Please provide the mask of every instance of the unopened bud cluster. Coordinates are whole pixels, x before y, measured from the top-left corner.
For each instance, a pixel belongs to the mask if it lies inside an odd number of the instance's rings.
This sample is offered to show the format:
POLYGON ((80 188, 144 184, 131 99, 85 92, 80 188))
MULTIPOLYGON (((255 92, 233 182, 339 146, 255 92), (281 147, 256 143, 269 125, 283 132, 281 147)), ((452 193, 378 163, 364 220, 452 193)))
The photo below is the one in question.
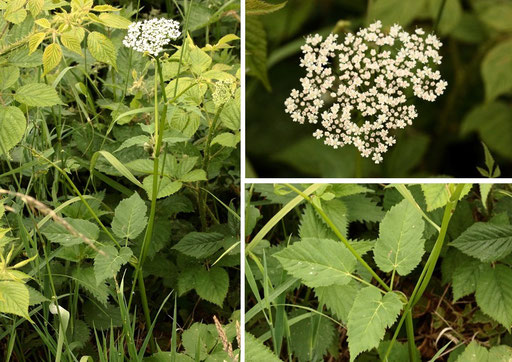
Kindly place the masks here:
POLYGON ((172 41, 170 40, 175 40, 181 35, 179 22, 171 19, 161 18, 153 18, 153 19, 135 22, 130 25, 126 36, 123 41, 123 44, 127 47, 142 53, 146 52, 155 56, 156 56, 165 49, 163 48, 172 41))
POLYGON ((348 33, 341 42, 336 34, 331 34, 324 39, 318 34, 306 37, 306 44, 302 46, 303 56, 300 64, 306 71, 306 76, 300 79, 302 90, 293 89, 290 96, 285 102, 286 110, 295 122, 302 124, 306 122, 321 125, 312 135, 318 139, 323 139, 325 144, 336 148, 351 144, 355 146, 363 157, 371 157, 376 164, 383 160, 382 156, 396 141, 395 136, 389 131, 411 125, 417 114, 416 107, 408 102, 408 97, 414 96, 427 101, 433 101, 444 92, 448 82, 441 79, 441 73, 431 67, 441 63, 440 48, 442 44, 435 35, 426 35, 422 29, 416 29, 414 34, 410 34, 398 25, 393 25, 387 33, 383 33, 381 21, 377 21, 366 28, 360 29, 356 34, 348 33))

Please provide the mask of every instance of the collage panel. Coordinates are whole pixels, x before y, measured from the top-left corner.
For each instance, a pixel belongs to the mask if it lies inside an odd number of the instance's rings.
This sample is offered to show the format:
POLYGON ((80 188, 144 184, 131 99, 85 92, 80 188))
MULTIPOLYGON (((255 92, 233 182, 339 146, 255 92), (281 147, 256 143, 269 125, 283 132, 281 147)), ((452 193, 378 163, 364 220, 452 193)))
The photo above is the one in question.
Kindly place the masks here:
POLYGON ((349 184, 345 183, 289 184, 246 184, 245 361, 255 361, 508 361, 512 355, 512 233, 512 186, 508 184, 464 184, 460 183, 396 184, 349 184))
POLYGON ((67 0, 0 0, 0 361, 60 362, 133 361, 240 361, 240 223, 241 25, 239 1, 147 0, 67 0))
POLYGON ((246 107, 246 176, 250 178, 298 178, 302 177, 357 178, 487 177, 510 176, 512 171, 512 109, 510 99, 512 88, 512 42, 512 2, 505 0, 320 0, 256 1, 248 0, 246 12, 246 70, 247 74, 246 107))

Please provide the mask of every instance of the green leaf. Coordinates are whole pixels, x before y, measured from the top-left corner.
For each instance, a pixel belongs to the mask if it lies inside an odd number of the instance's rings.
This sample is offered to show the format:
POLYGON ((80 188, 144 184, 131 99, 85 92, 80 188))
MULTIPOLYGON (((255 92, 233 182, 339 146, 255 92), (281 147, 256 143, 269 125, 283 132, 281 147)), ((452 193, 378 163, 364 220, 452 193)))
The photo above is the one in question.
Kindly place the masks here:
POLYGON ((188 233, 172 248, 186 255, 201 259, 212 255, 222 247, 222 242, 224 238, 223 234, 212 232, 194 232, 196 231, 188 233))
POLYGON ((117 69, 116 62, 117 56, 117 52, 112 42, 104 35, 98 32, 93 32, 88 35, 87 42, 87 46, 92 56, 97 60, 101 62, 107 63, 117 69))
POLYGON ((228 147, 235 148, 240 141, 240 135, 238 134, 233 134, 228 132, 224 132, 214 137, 212 141, 212 144, 219 144, 222 146, 228 147))
POLYGON ((314 290, 319 302, 324 305, 339 319, 346 324, 348 319, 349 312, 360 289, 359 285, 356 281, 351 281, 345 285, 333 285, 326 287, 316 287, 314 290))
POLYGON ((353 195, 345 197, 342 200, 346 207, 347 208, 348 222, 363 221, 380 222, 385 214, 381 206, 378 206, 376 202, 370 198, 364 195, 358 194, 360 195, 353 195))
POLYGON ((62 44, 68 49, 80 55, 84 55, 83 54, 81 46, 82 39, 76 34, 78 33, 73 31, 69 31, 64 33, 63 33, 60 38, 62 44))
POLYGON ((502 264, 499 264, 494 267, 487 265, 483 267, 477 282, 476 293, 476 300, 478 305, 483 312, 501 324, 510 331, 512 324, 512 269, 502 264))
POLYGON ((48 45, 44 51, 42 60, 43 60, 44 71, 43 76, 47 74, 56 67, 58 66, 62 58, 62 50, 60 45, 56 43, 51 43, 53 44, 48 45))
POLYGON ((266 2, 262 0, 246 0, 245 5, 246 15, 262 15, 277 11, 284 7, 286 5, 287 1, 282 2, 277 4, 273 4, 266 2))
POLYGON ((189 56, 190 68, 192 72, 198 75, 202 75, 205 71, 209 69, 212 63, 212 58, 206 53, 195 45, 190 51, 189 56))
POLYGON ((483 205, 486 210, 487 208, 487 203, 489 194, 492 188, 492 185, 494 184, 487 183, 485 184, 481 184, 477 185, 479 186, 482 204, 483 205))
POLYGON ((269 348, 248 332, 245 333, 245 362, 259 362, 263 361, 268 362, 279 362, 281 361, 269 348))
POLYGON ((14 85, 19 78, 20 74, 19 68, 14 66, 6 66, 4 67, 0 67, 0 90, 4 90, 14 85))
POLYGON ((318 287, 334 285, 347 285, 352 279, 351 274, 354 270, 356 265, 356 259, 344 245, 339 242, 326 239, 306 238, 289 246, 283 250, 273 255, 281 262, 286 271, 292 275, 301 279, 304 284, 310 287, 318 287))
POLYGON ((375 244, 374 253, 374 258, 376 263, 381 270, 385 272, 390 272, 394 270, 399 274, 403 276, 409 274, 419 263, 425 251, 424 246, 423 232, 425 225, 421 215, 412 204, 405 199, 398 204, 394 206, 387 212, 380 225, 379 232, 379 238, 375 244))
POLYGON ((39 83, 31 83, 21 87, 16 90, 15 97, 16 101, 31 106, 41 107, 58 105, 59 104, 64 104, 59 97, 55 89, 47 84, 39 83))
POLYGON ((114 217, 111 225, 113 233, 120 238, 127 239, 135 239, 145 228, 147 224, 147 207, 146 205, 137 192, 136 192, 131 196, 121 201, 116 208, 114 217))
POLYGON ((37 49, 41 43, 44 39, 46 35, 44 32, 33 33, 28 39, 28 43, 29 53, 30 54, 37 50, 37 49))
POLYGON ((104 157, 119 173, 125 177, 130 181, 139 187, 143 187, 143 184, 140 183, 125 165, 118 160, 115 156, 110 153, 106 151, 102 150, 95 153, 91 159, 90 165, 91 171, 95 166, 97 160, 100 155, 104 157))
POLYGON ((201 269, 196 272, 195 277, 195 289, 198 295, 203 299, 221 307, 229 289, 229 275, 222 267, 214 267, 209 270, 201 269))
MULTIPOLYGON (((59 223, 53 222, 48 224, 43 228, 42 232, 45 237, 52 242, 58 243, 64 246, 69 246, 81 244, 84 242, 83 238, 73 235, 63 226, 59 223)), ((78 219, 64 218, 64 221, 68 223, 75 231, 85 236, 93 241, 97 240, 99 236, 99 228, 94 224, 86 220, 78 219)))
POLYGON ((476 12, 480 19, 488 26, 499 31, 507 32, 512 31, 512 4, 508 2, 490 2, 490 6, 486 7, 482 12, 476 12))
MULTIPOLYGON (((409 356, 409 351, 407 343, 402 343, 398 341, 395 341, 388 357, 387 361, 410 361, 409 356)), ((379 356, 384 362, 384 357, 391 342, 387 340, 383 341, 379 344, 378 350, 379 356)), ((415 352, 417 357, 417 361, 421 361, 421 357, 417 348, 416 347, 415 352)))
POLYGON ((27 123, 24 114, 19 108, 12 106, 0 106, 0 153, 3 154, 8 152, 22 140, 25 132, 27 123))
POLYGON ((503 258, 512 252, 512 226, 508 225, 499 225, 488 223, 478 222, 472 225, 450 244, 467 255, 471 256, 485 262, 493 262, 503 258))
POLYGON ((40 13, 43 8, 45 0, 28 0, 27 7, 28 9, 31 13, 34 18, 40 13))
POLYGON ((309 238, 330 239, 334 239, 335 236, 322 220, 313 207, 308 203, 303 210, 303 213, 300 221, 299 232, 300 239, 309 238))
POLYGON ((197 355, 201 361, 205 360, 210 352, 217 342, 217 333, 214 325, 207 325, 196 322, 188 329, 183 332, 182 337, 182 343, 185 350, 186 354, 195 358, 197 355))
POLYGON ((468 257, 460 254, 452 274, 452 288, 453 300, 456 301, 475 292, 478 278, 481 270, 484 264, 473 258, 468 257))
POLYGON ((381 292, 376 287, 371 286, 361 289, 354 301, 353 306, 349 313, 348 318, 347 330, 350 355, 350 361, 354 361, 361 352, 370 350, 377 347, 384 336, 386 329, 394 323, 402 308, 402 303, 398 294, 394 292, 389 292, 382 296, 381 292))
POLYGON ((489 353, 485 347, 479 345, 476 341, 472 341, 465 349, 463 353, 458 356, 456 362, 484 362, 489 361, 489 353))
POLYGON ((107 27, 119 29, 127 29, 130 25, 132 23, 130 20, 123 17, 122 16, 110 13, 100 13, 99 18, 107 27))
POLYGON ((113 246, 106 246, 99 249, 105 254, 98 253, 95 258, 94 263, 94 272, 97 285, 101 284, 104 280, 115 277, 121 268, 124 264, 128 263, 133 253, 131 249, 127 247, 123 247, 119 250, 113 246))
POLYGON ((321 206, 323 210, 329 218, 341 233, 346 236, 348 228, 348 213, 346 205, 342 201, 337 199, 326 201, 322 201, 321 206))
MULTIPOLYGON (((169 196, 175 193, 180 190, 183 185, 181 181, 173 181, 167 177, 160 178, 160 176, 156 176, 158 177, 158 186, 157 199, 169 196)), ((152 198, 153 192, 153 179, 155 178, 151 175, 144 178, 143 183, 143 187, 146 191, 149 198, 152 198)))
POLYGON ((491 101, 499 96, 512 90, 512 40, 506 40, 494 46, 485 56, 481 64, 481 72, 485 87, 486 100, 491 101))
POLYGON ((267 72, 267 35, 265 29, 261 20, 256 17, 246 17, 246 65, 247 73, 256 77, 260 80, 267 90, 270 92, 271 88, 267 72))
POLYGON ((408 25, 421 11, 425 5, 426 0, 405 1, 399 0, 379 0, 371 3, 368 12, 368 19, 370 23, 372 23, 377 20, 381 20, 384 26, 390 26, 397 23, 404 27, 408 25))
POLYGON ((14 314, 30 320, 30 317, 28 313, 29 299, 29 291, 26 285, 20 282, 14 281, 0 281, 0 313, 5 313, 14 314))
POLYGON ((74 270, 72 274, 82 288, 105 306, 107 306, 107 303, 109 295, 109 291, 108 286, 104 283, 97 283, 93 267, 88 267, 84 268, 78 268, 74 270))
POLYGON ((496 101, 475 106, 467 115, 466 115, 461 126, 461 133, 464 135, 474 131, 478 132, 481 139, 489 148, 505 157, 512 158, 512 149, 509 144, 512 144, 512 109, 507 103, 496 101), (501 132, 496 132, 497 128, 501 132))
MULTIPOLYGON (((450 196, 449 186, 446 184, 422 184, 421 188, 423 191, 425 199, 427 206, 427 211, 431 211, 444 206, 449 202, 450 196)), ((463 189, 459 198, 460 200, 469 193, 472 187, 472 184, 466 184, 463 189)))
MULTIPOLYGON (((290 334, 291 348, 294 355, 298 357, 298 361, 313 361, 318 360, 318 357, 325 355, 328 349, 333 342, 336 334, 336 330, 332 321, 326 318, 322 318, 309 312, 310 316, 290 326, 290 334)), ((299 313, 294 313, 289 316, 289 319, 293 317, 303 315, 306 311, 299 311, 299 313)))

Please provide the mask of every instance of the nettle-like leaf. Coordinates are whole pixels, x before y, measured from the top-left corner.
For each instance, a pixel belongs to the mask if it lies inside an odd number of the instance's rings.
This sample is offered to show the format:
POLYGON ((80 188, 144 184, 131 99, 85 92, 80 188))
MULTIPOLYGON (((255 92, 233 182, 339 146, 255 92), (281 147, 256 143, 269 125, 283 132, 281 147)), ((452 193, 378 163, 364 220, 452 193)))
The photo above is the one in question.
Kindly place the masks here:
MULTIPOLYGON (((320 318, 318 321, 318 316, 314 315, 310 315, 310 316, 290 326, 290 338, 292 351, 300 362, 318 360, 318 356, 324 355, 333 342, 336 335, 336 329, 333 322, 326 318, 320 318)), ((299 316, 305 313, 305 311, 298 311, 298 313, 291 314, 288 318, 299 316)))
POLYGON ((324 305, 339 319, 346 324, 348 319, 348 315, 353 305, 355 299, 360 289, 360 284, 354 280, 345 285, 333 285, 326 287, 317 287, 313 289, 320 303, 324 305))
POLYGON ((405 199, 398 204, 394 206, 387 212, 380 225, 379 236, 374 249, 374 259, 379 268, 385 272, 395 271, 402 276, 409 274, 419 263, 424 253, 424 244, 423 233, 425 225, 421 215, 412 204, 405 199))
POLYGON ((114 217, 111 225, 113 233, 120 238, 127 239, 135 239, 145 228, 147 224, 147 207, 146 205, 137 192, 136 192, 131 196, 121 201, 116 208, 114 217))
MULTIPOLYGON (((438 208, 445 206, 448 202, 450 198, 450 193, 448 189, 449 186, 446 184, 422 184, 421 188, 423 191, 425 199, 427 206, 427 211, 432 211, 438 208)), ((466 184, 463 189, 459 198, 460 200, 469 193, 472 187, 472 184, 466 184)))
POLYGON ((73 277, 77 280, 80 286, 88 293, 93 296, 96 300, 100 302, 106 307, 109 295, 109 290, 108 286, 104 282, 98 283, 96 282, 95 271, 92 267, 87 267, 85 268, 77 268, 72 272, 73 277))
POLYGON ((456 362, 506 362, 510 361, 510 357, 512 354, 512 348, 506 345, 494 346, 488 350, 483 346, 479 345, 477 341, 472 341, 465 349, 463 353, 458 356, 456 362))
POLYGON ((465 231, 455 240, 450 244, 458 249, 467 255, 471 256, 478 259, 483 262, 492 262, 504 258, 512 252, 512 226, 508 225, 498 225, 490 223, 478 222, 471 226, 465 231))
POLYGON ((510 331, 512 324, 512 270, 510 267, 500 264, 493 267, 487 264, 481 271, 477 283, 475 296, 478 305, 483 312, 501 324, 510 331))
POLYGON ((349 313, 348 318, 347 330, 350 355, 350 360, 354 361, 357 356, 362 352, 378 347, 379 343, 383 338, 387 328, 393 325, 402 308, 402 302, 398 294, 394 292, 388 292, 383 296, 377 287, 370 286, 360 290, 349 313))
POLYGON ((55 89, 47 84, 39 83, 31 83, 21 87, 16 90, 15 97, 16 101, 24 104, 29 106, 42 107, 58 105, 63 103, 59 97, 55 89))
POLYGON ((385 214, 381 207, 377 205, 375 201, 365 195, 359 194, 348 196, 341 199, 347 208, 348 220, 350 222, 359 221, 363 221, 380 222, 385 214))
POLYGON ((105 254, 99 253, 97 254, 94 261, 94 272, 96 280, 97 285, 101 284, 104 280, 112 278, 116 276, 122 266, 128 263, 133 254, 132 250, 127 247, 123 247, 119 250, 113 246, 106 246, 99 249, 105 254))
POLYGON ((214 267, 209 270, 201 269, 195 272, 195 289, 198 295, 203 299, 222 307, 223 302, 228 292, 229 286, 229 276, 225 269, 218 267, 214 267))
POLYGON ((281 361, 269 348, 247 331, 245 334, 245 361, 250 362, 259 362, 263 361, 270 362, 279 362, 281 361))
MULTIPOLYGON (((64 246, 69 246, 81 244, 84 242, 83 238, 72 234, 63 226, 60 223, 54 222, 43 228, 42 234, 52 242, 58 243, 64 246)), ((92 240, 97 240, 99 236, 99 230, 98 226, 86 220, 78 219, 64 218, 64 221, 68 223, 74 230, 92 240)))
POLYGON ((5 66, 0 68, 0 90, 4 90, 9 88, 14 85, 19 78, 20 74, 19 68, 14 66, 5 66))
POLYGON ((280 261, 285 270, 292 275, 301 279, 304 284, 310 287, 320 287, 334 285, 347 285, 352 279, 352 273, 355 269, 356 265, 356 259, 342 243, 327 239, 306 238, 289 246, 283 250, 273 255, 280 261))
POLYGON ((60 45, 56 43, 52 43, 46 47, 45 51, 44 51, 42 60, 43 60, 44 75, 48 74, 52 70, 59 65, 62 58, 62 49, 60 45))
POLYGON ((245 4, 246 6, 246 15, 262 15, 277 11, 284 7, 288 1, 286 1, 276 4, 269 3, 265 1, 261 0, 246 0, 245 4))
POLYGON ((456 301, 461 298, 475 292, 478 279, 479 279, 480 272, 485 265, 476 259, 461 254, 456 263, 451 277, 452 279, 452 288, 453 300, 456 301))
POLYGON ((8 152, 21 141, 25 132, 27 124, 26 119, 23 113, 19 108, 12 106, 0 106, 0 154, 7 153, 8 152))
POLYGON ((195 358, 197 354, 200 360, 204 360, 208 357, 208 353, 210 352, 217 342, 217 332, 214 325, 208 325, 196 322, 182 333, 182 343, 186 354, 195 358))
POLYGON ((0 281, 0 313, 8 313, 17 315, 25 318, 30 320, 30 317, 28 313, 29 301, 29 291, 27 287, 24 283, 16 281, 0 281))
POLYGON ((336 227, 343 235, 347 235, 348 227, 348 211, 346 205, 342 201, 337 199, 332 199, 334 200, 321 201, 321 206, 323 210, 336 227))
POLYGON ((113 44, 111 40, 104 35, 98 32, 94 31, 89 34, 87 38, 87 45, 88 49, 93 57, 97 60, 101 62, 107 63, 117 69, 116 59, 117 61, 117 51, 113 44))
MULTIPOLYGON (((157 198, 163 198, 171 195, 175 193, 180 190, 183 185, 182 181, 174 181, 167 177, 163 177, 157 176, 158 180, 158 187, 157 198)), ((153 183, 154 177, 151 175, 144 178, 143 183, 143 187, 147 193, 148 197, 152 199, 153 189, 153 183)))
POLYGON ((267 90, 271 89, 267 71, 267 35, 262 21, 256 17, 246 17, 246 60, 248 73, 256 77, 260 80, 267 90))
POLYGON ((222 247, 222 242, 224 238, 222 234, 214 232, 190 232, 177 243, 173 248, 186 255, 201 259, 212 255, 222 247))

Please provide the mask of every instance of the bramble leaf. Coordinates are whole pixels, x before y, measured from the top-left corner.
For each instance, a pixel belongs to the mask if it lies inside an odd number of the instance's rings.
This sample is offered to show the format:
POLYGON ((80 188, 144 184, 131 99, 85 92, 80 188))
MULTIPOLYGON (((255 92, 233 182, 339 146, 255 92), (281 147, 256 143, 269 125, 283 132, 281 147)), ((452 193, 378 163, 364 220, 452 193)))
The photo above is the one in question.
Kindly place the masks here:
POLYGON ((478 278, 476 289, 476 300, 478 305, 483 312, 501 324, 510 331, 512 324, 512 268, 499 264, 494 267, 488 265, 484 266, 478 278))
POLYGON ((348 318, 347 330, 350 355, 350 361, 354 361, 360 353, 377 347, 384 336, 386 329, 392 325, 395 321, 402 308, 402 303, 398 294, 394 292, 389 292, 382 296, 381 292, 376 287, 370 286, 360 290, 349 313, 348 318))
POLYGON ((347 323, 348 316, 360 288, 359 284, 355 281, 351 281, 345 285, 333 285, 326 287, 320 287, 314 288, 315 293, 320 303, 325 305, 332 313, 344 323, 347 323))
POLYGON ((458 249, 467 255, 471 256, 478 259, 483 262, 491 262, 496 261, 508 255, 512 252, 512 226, 508 225, 498 225, 490 223, 477 222, 464 231, 459 237, 450 244, 458 249))
POLYGON ((19 108, 12 106, 0 106, 0 154, 7 153, 22 140, 25 132, 27 123, 24 114, 19 108))
POLYGON ((113 233, 120 238, 127 239, 135 239, 143 231, 147 224, 147 207, 146 205, 137 192, 136 192, 131 196, 121 201, 116 208, 114 217, 111 225, 113 233))
POLYGON ((8 313, 17 315, 25 318, 30 320, 30 317, 28 313, 29 299, 29 292, 27 286, 23 283, 15 281, 0 281, 0 313, 8 313))
POLYGON ((277 4, 272 4, 262 0, 246 0, 245 7, 246 5, 246 15, 262 15, 277 11, 284 7, 286 5, 287 1, 282 2, 277 4))
MULTIPOLYGON (((425 199, 427 206, 427 211, 431 211, 444 206, 447 204, 450 198, 450 193, 448 189, 448 185, 444 184, 422 184, 421 188, 423 191, 425 199)), ((459 198, 460 200, 469 193, 472 187, 472 184, 466 184, 463 189, 459 198)))
POLYGON ((195 289, 198 295, 203 299, 221 307, 229 289, 229 275, 222 267, 214 267, 209 270, 203 269, 196 271, 195 276, 195 289))
POLYGON ((117 57, 117 52, 111 40, 104 35, 98 32, 94 31, 88 35, 87 42, 87 46, 92 56, 97 60, 101 62, 107 63, 117 69, 116 61, 117 57))
POLYGON ((354 270, 356 265, 356 259, 342 243, 327 239, 306 238, 289 246, 283 250, 273 255, 281 262, 286 271, 292 275, 301 279, 304 284, 310 287, 318 287, 334 285, 347 285, 352 279, 351 274, 354 270))
MULTIPOLYGON (((53 242, 61 244, 64 246, 69 246, 81 244, 84 242, 83 238, 72 234, 62 225, 56 222, 51 222, 53 223, 46 225, 42 231, 43 235, 53 242)), ((86 220, 79 219, 63 218, 75 231, 84 235, 92 241, 96 240, 99 236, 99 230, 98 226, 86 220)))
POLYGON ((60 104, 63 104, 56 91, 53 87, 43 83, 31 83, 21 87, 16 90, 15 97, 16 101, 25 104, 29 106, 41 107, 52 106, 60 104))
MULTIPOLYGON (((44 51, 42 61, 43 59, 44 75, 47 74, 56 67, 57 67, 60 62, 62 58, 62 50, 60 45, 56 43, 51 43, 53 44, 48 45, 44 51)), ((32 50, 33 51, 36 49, 32 50)))
POLYGON ((211 255, 221 248, 222 246, 223 235, 215 232, 190 232, 181 239, 173 248, 174 249, 179 251, 184 254, 197 258, 205 258, 211 255))
POLYGON ((279 362, 281 361, 269 348, 247 331, 245 334, 245 360, 248 362, 259 362, 263 361, 270 362, 279 362))
POLYGON ((115 277, 120 269, 124 264, 128 263, 133 253, 131 249, 127 247, 123 247, 119 250, 113 246, 106 246, 99 249, 105 253, 105 255, 98 253, 95 258, 94 263, 94 272, 96 280, 97 285, 101 284, 104 280, 115 277))
POLYGON ((419 263, 424 253, 424 244, 423 233, 425 225, 421 215, 412 204, 405 199, 398 204, 394 206, 387 212, 380 225, 379 232, 379 238, 376 242, 374 250, 374 259, 379 268, 385 272, 390 272, 394 270, 399 274, 403 276, 409 274, 419 263))

